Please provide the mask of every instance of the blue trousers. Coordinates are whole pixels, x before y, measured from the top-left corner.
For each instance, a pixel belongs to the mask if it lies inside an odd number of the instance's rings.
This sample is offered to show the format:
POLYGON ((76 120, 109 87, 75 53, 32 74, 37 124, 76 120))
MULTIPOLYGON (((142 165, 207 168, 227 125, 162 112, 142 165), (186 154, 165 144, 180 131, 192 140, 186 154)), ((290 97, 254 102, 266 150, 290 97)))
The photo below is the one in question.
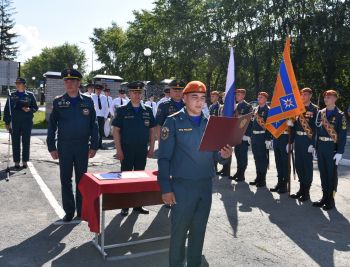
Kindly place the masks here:
POLYGON ((60 175, 62 195, 63 208, 66 214, 70 215, 74 215, 76 208, 77 213, 81 213, 81 203, 82 199, 78 186, 81 176, 87 171, 88 163, 88 158, 89 146, 87 142, 71 142, 62 144, 58 143, 59 162, 60 170, 60 175), (72 188, 72 180, 73 166, 75 173, 76 193, 76 197, 74 202, 74 196, 72 188))
POLYGON ((310 144, 309 138, 306 136, 298 136, 298 134, 295 138, 295 166, 296 170, 300 183, 304 184, 307 186, 311 186, 311 184, 313 180, 313 158, 312 153, 308 153, 308 148, 310 144))
POLYGON ((278 181, 280 182, 284 182, 288 181, 288 154, 286 150, 286 147, 288 143, 288 135, 284 134, 282 134, 278 139, 274 139, 273 142, 274 152, 275 156, 275 160, 277 171, 278 181))
POLYGON ((266 150, 265 139, 265 134, 256 134, 258 135, 253 134, 251 138, 252 144, 252 150, 256 167, 256 174, 261 173, 262 175, 266 175, 267 171, 268 163, 268 151, 266 150))
POLYGON ((28 120, 26 121, 22 121, 18 122, 14 121, 12 124, 12 141, 13 161, 16 162, 20 162, 21 146, 21 141, 22 143, 22 161, 25 162, 29 161, 30 149, 30 144, 31 132, 33 124, 32 120, 28 120))
POLYGON ((237 163, 237 169, 239 169, 243 171, 243 173, 246 169, 248 164, 248 151, 249 143, 246 141, 242 141, 242 143, 241 144, 234 147, 234 152, 236 157, 237 163))
POLYGON ((318 166, 320 174, 321 179, 321 183, 322 189, 324 193, 329 194, 337 190, 338 178, 337 167, 334 162, 333 158, 335 154, 335 146, 333 142, 327 142, 319 141, 317 146, 318 166))
POLYGON ((169 259, 170 267, 183 267, 185 260, 185 244, 188 232, 187 264, 187 267, 199 267, 201 264, 201 259, 206 227, 210 211, 212 200, 212 180, 208 178, 199 180, 191 180, 180 178, 173 178, 173 190, 176 200, 176 205, 172 206, 171 215, 171 233, 169 259))

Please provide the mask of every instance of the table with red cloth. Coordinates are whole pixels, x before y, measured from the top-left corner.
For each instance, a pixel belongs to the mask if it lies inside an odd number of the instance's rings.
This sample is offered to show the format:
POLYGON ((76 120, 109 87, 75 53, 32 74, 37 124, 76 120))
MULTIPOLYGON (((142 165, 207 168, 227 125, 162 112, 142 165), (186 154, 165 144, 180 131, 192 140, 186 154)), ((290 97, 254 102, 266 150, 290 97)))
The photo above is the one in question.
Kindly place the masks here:
MULTIPOLYGON (((88 224, 90 231, 96 234, 94 241, 98 250, 102 253, 103 257, 107 255, 104 250, 107 248, 120 247, 120 244, 107 246, 104 245, 104 211, 109 210, 130 207, 144 206, 162 204, 161 194, 159 185, 157 181, 157 171, 134 171, 131 173, 137 174, 140 178, 123 178, 117 179, 101 180, 90 173, 84 173, 78 186, 82 196, 82 219, 88 222, 88 224), (98 235, 102 233, 101 240, 101 247, 98 243, 98 235), (100 217, 102 212, 102 221, 100 217)), ((152 241, 155 241, 169 238, 168 236, 158 239, 153 237, 152 241)), ((130 172, 122 172, 126 174, 130 172)))

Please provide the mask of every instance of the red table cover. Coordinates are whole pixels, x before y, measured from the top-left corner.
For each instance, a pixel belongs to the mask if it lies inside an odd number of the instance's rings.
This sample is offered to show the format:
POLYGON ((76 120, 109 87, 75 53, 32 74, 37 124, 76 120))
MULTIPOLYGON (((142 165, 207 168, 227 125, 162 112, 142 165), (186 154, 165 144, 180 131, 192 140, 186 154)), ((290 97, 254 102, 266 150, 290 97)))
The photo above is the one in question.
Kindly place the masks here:
POLYGON ((157 181, 157 171, 137 171, 141 173, 143 172, 147 173, 149 177, 133 179, 124 178, 116 180, 100 180, 91 173, 85 173, 82 177, 78 186, 80 191, 82 195, 82 219, 88 222, 89 227, 91 232, 100 233, 100 208, 99 197, 101 194, 112 193, 132 193, 152 191, 160 191, 159 185, 157 181))

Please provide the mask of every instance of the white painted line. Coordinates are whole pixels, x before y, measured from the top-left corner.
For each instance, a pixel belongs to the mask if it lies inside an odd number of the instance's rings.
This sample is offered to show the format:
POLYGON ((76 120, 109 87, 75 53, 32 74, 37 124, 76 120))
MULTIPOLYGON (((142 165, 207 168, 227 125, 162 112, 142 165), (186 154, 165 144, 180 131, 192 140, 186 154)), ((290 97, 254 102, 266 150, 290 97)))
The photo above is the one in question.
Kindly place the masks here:
POLYGON ((52 207, 60 219, 61 219, 64 217, 65 213, 63 209, 59 204, 55 198, 51 191, 47 186, 36 170, 31 162, 26 163, 28 164, 29 169, 37 183, 52 207))

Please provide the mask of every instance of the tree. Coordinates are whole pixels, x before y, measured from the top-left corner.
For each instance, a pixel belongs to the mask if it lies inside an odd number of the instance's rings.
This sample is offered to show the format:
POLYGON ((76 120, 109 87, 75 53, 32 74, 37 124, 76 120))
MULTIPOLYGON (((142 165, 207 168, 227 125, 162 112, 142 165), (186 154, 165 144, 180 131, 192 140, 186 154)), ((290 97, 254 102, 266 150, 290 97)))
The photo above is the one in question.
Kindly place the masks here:
POLYGON ((13 2, 9 0, 0 0, 0 60, 13 60, 16 56, 18 49, 16 45, 17 42, 14 40, 18 35, 12 31, 15 24, 14 20, 12 19, 12 15, 15 13, 13 8, 11 6, 13 2))
POLYGON ((47 71, 55 71, 59 72, 66 68, 72 68, 76 63, 78 66, 78 70, 82 72, 82 75, 85 71, 86 63, 86 59, 85 52, 76 45, 65 43, 63 45, 51 48, 44 48, 40 54, 29 59, 24 63, 22 69, 24 76, 27 80, 31 80, 32 76, 37 77, 38 81, 47 71))

